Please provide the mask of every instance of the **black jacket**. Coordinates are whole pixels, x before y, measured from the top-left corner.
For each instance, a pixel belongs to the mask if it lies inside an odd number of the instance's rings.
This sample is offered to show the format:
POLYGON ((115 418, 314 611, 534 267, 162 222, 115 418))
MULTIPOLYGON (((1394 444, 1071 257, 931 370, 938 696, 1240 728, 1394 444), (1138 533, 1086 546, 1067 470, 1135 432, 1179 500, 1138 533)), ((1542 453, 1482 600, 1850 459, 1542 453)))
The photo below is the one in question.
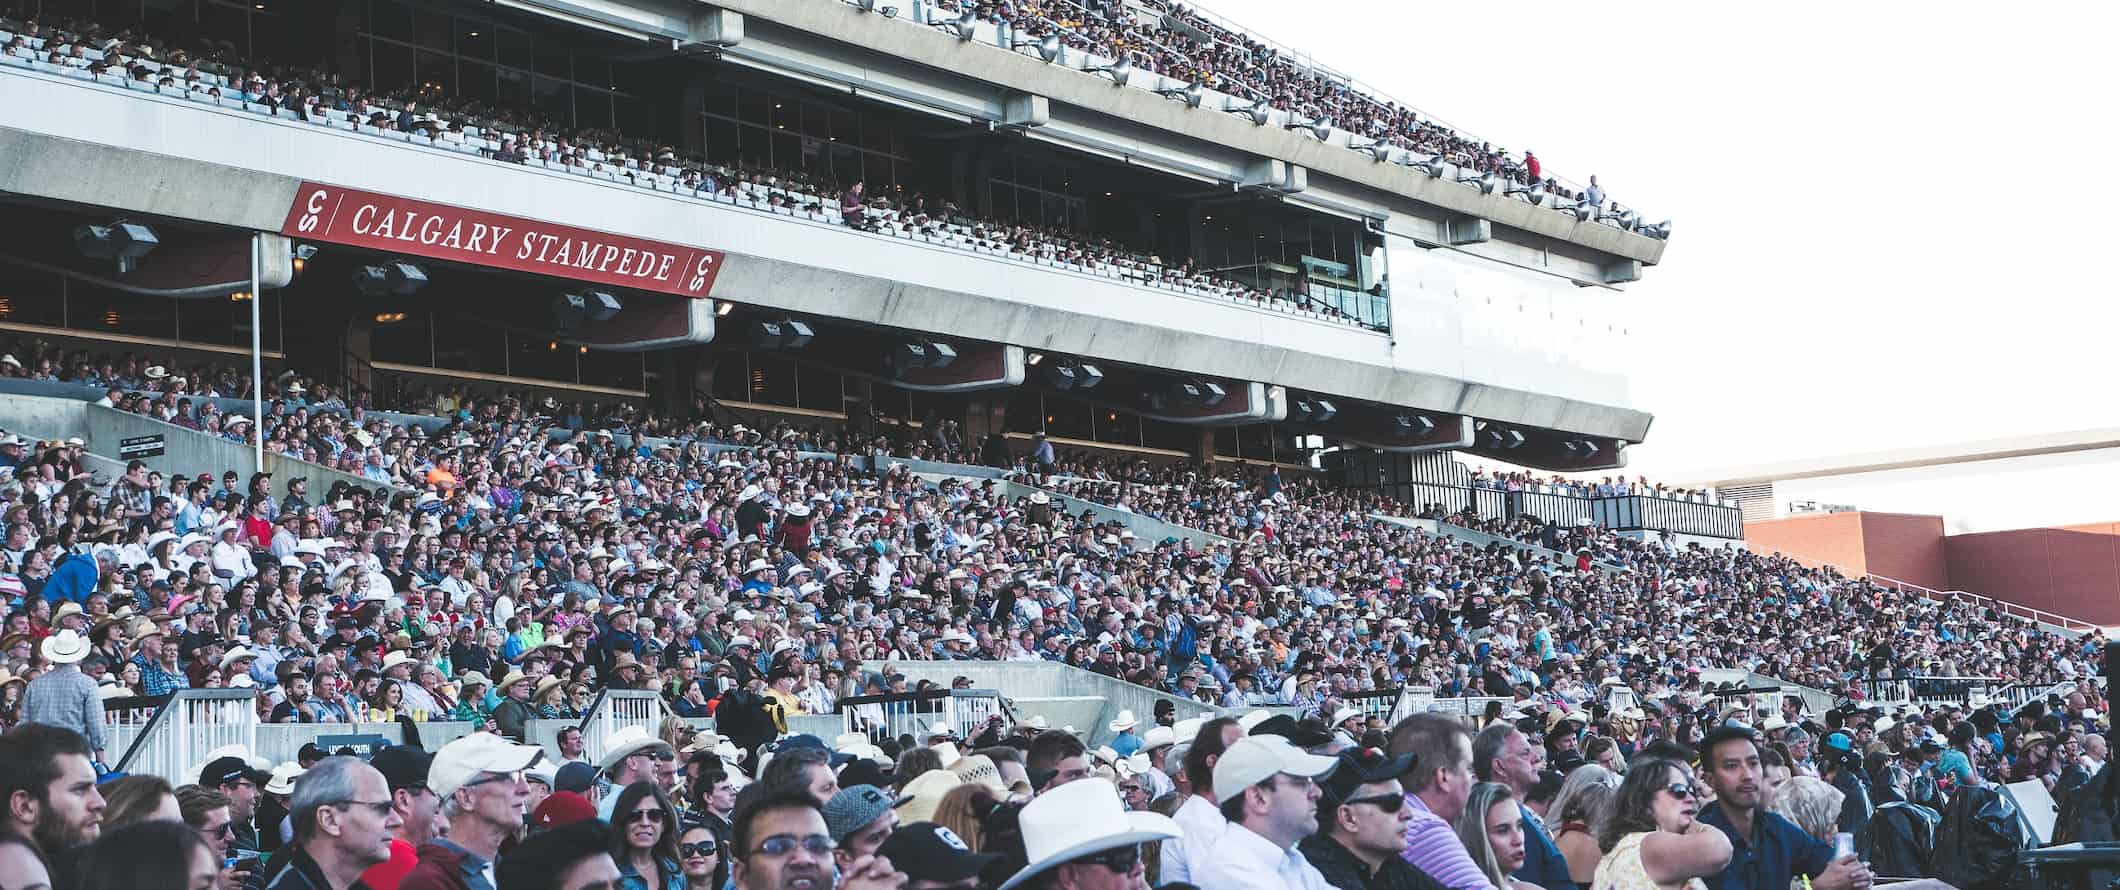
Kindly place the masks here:
POLYGON ((1308 861, 1321 872, 1327 882, 1340 890, 1448 890, 1442 884, 1396 855, 1387 857, 1381 867, 1374 872, 1344 847, 1320 832, 1302 840, 1298 848, 1308 861))

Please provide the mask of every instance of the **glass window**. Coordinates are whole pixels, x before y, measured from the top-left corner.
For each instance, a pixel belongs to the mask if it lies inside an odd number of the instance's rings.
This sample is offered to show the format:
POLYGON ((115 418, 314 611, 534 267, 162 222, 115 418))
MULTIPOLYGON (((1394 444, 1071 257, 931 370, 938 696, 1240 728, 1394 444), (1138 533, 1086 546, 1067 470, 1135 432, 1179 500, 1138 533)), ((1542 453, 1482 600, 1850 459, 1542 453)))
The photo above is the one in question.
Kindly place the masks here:
POLYGON ((467 60, 492 61, 495 57, 496 35, 487 25, 471 20, 457 19, 456 54, 467 60))
POLYGON ((381 40, 370 40, 370 49, 372 61, 368 82, 374 85, 374 92, 391 93, 408 91, 416 84, 413 63, 413 51, 408 47, 381 40))
POLYGON ((525 32, 508 28, 496 29, 495 41, 499 63, 504 66, 528 70, 534 68, 531 37, 525 32))
POLYGON ((458 64, 458 75, 460 79, 457 88, 456 95, 460 98, 477 100, 483 103, 491 103, 496 97, 497 84, 494 66, 487 64, 461 60, 458 64))
POLYGON ((842 374, 814 367, 800 375, 798 382, 797 406, 806 409, 837 412, 845 409, 842 390, 842 374))
MULTIPOLYGON (((68 326, 78 330, 169 339, 176 338, 176 313, 173 299, 164 297, 143 297, 76 281, 68 284, 68 326)), ((248 314, 243 315, 244 337, 248 339, 248 314)))
POLYGON ((611 77, 609 61, 602 57, 584 53, 574 53, 574 68, 573 79, 582 84, 603 88, 607 90, 614 85, 611 77))
POLYGON ((579 375, 577 382, 635 390, 644 389, 644 359, 642 353, 610 351, 577 347, 579 375))
POLYGON ((502 107, 512 109, 525 109, 531 107, 530 75, 510 68, 501 68, 497 70, 496 97, 496 104, 502 107))
POLYGON ((763 352, 751 354, 747 385, 748 401, 763 404, 792 406, 796 403, 797 370, 795 362, 791 359, 763 352))
POLYGON ((573 77, 572 59, 563 42, 555 39, 538 39, 533 42, 534 71, 538 74, 558 78, 569 78, 573 77))
POLYGON ((511 376, 553 380, 575 381, 577 354, 577 347, 546 338, 511 333, 507 335, 509 344, 508 361, 504 372, 511 376))
POLYGON ((491 372, 494 368, 505 367, 506 358, 504 352, 506 346, 505 333, 478 320, 456 317, 438 318, 434 326, 434 366, 441 368, 470 371, 491 372))
POLYGON ((54 326, 65 325, 65 312, 63 284, 59 275, 0 263, 0 322, 54 326))
POLYGON ((432 321, 431 313, 408 311, 406 319, 393 323, 376 323, 372 330, 371 348, 374 361, 424 366, 432 366, 430 325, 432 321))
POLYGON ((705 110, 708 114, 734 118, 738 116, 738 91, 734 84, 723 81, 710 81, 705 86, 705 110))
POLYGON ((447 54, 429 51, 419 51, 418 58, 417 79, 423 87, 430 85, 438 89, 445 95, 454 95, 456 87, 455 59, 447 54))
POLYGON ((1068 438, 1089 439, 1093 437, 1092 407, 1085 402, 1064 397, 1050 396, 1044 400, 1045 412, 1045 429, 1048 435, 1068 438))
POLYGON ((714 370, 712 394, 715 399, 725 401, 748 401, 748 353, 740 351, 709 354, 705 360, 713 363, 714 370))
POLYGON ((565 122, 573 120, 572 88, 563 82, 549 77, 539 76, 532 80, 532 102, 537 112, 556 121, 565 122))
POLYGON ((422 9, 417 13, 415 32, 417 44, 423 48, 447 52, 452 49, 452 30, 454 26, 454 18, 446 13, 422 9))
POLYGON ((589 86, 582 86, 574 90, 576 99, 575 126, 579 128, 609 128, 612 124, 612 106, 611 97, 608 91, 589 86))
POLYGON ((374 0, 369 5, 370 11, 369 24, 371 33, 382 37, 409 42, 414 40, 413 11, 411 6, 396 0, 374 0))

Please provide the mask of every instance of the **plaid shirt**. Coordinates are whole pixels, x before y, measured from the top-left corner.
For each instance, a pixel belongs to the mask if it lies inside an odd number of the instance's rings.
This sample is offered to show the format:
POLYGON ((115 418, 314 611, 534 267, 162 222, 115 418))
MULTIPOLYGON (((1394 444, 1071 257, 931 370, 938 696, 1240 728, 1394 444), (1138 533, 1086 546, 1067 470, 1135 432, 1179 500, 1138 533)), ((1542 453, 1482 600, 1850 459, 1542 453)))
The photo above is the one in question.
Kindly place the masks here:
POLYGON ((73 665, 65 665, 47 672, 28 684, 22 705, 23 722, 47 724, 71 730, 83 736, 92 750, 104 749, 103 707, 96 683, 73 665))
POLYGON ((132 661, 141 667, 143 693, 148 696, 160 696, 191 687, 188 679, 182 672, 172 672, 164 670, 160 663, 147 660, 143 655, 135 655, 132 661))

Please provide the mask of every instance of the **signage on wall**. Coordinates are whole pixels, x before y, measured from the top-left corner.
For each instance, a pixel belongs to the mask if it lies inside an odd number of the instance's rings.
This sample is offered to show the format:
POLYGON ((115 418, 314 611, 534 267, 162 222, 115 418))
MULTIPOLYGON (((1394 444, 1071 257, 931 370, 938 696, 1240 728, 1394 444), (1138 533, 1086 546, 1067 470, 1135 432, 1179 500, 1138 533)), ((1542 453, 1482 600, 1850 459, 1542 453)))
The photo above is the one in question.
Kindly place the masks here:
POLYGON ((283 225, 282 234, 299 239, 339 243, 395 253, 533 273, 696 298, 707 298, 725 257, 721 251, 599 232, 558 224, 306 181, 301 187, 283 225))

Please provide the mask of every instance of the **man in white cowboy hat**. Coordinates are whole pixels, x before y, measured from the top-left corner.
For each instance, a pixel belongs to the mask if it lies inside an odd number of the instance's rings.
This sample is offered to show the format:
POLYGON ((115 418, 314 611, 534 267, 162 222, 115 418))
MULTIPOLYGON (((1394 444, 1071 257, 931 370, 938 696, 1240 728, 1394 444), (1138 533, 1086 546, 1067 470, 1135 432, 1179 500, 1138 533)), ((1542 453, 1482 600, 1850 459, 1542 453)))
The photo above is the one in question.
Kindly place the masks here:
POLYGON ((1108 724, 1108 728, 1117 735, 1108 743, 1112 750, 1121 758, 1130 757, 1143 747, 1142 738, 1134 732, 1139 722, 1132 709, 1122 709, 1117 716, 1108 724))
POLYGON ((1168 772, 1167 761, 1178 738, 1173 727, 1158 725, 1149 729, 1142 738, 1142 752, 1146 757, 1151 768, 1140 773, 1140 777, 1152 801, 1177 790, 1168 772))
POLYGON ((1019 886, 1039 890, 1117 890, 1145 885, 1141 854, 1141 844, 1179 838, 1182 832, 1170 818, 1152 812, 1126 811, 1114 785, 1108 780, 1094 778, 1069 783, 1034 799, 1019 812, 1027 864, 997 889, 1010 890, 1019 886))
MULTIPOLYGON (((616 790, 635 782, 655 780, 657 760, 676 757, 671 745, 638 726, 626 726, 613 733, 606 742, 606 752, 597 764, 611 786, 616 790)), ((599 805, 599 817, 609 821, 614 811, 618 794, 605 795, 599 805)))
POLYGON ((101 764, 105 745, 103 708, 95 682, 80 670, 79 665, 92 649, 87 638, 73 629, 64 629, 46 637, 41 646, 42 656, 53 664, 53 668, 29 683, 25 692, 21 710, 23 722, 53 725, 73 731, 87 740, 95 761, 101 764))
POLYGON ((1229 826, 1212 845, 1196 873, 1200 886, 1234 890, 1331 890, 1323 875, 1296 850, 1296 845, 1318 829, 1317 802, 1321 793, 1317 781, 1331 774, 1338 765, 1336 759, 1308 754, 1281 736, 1253 736, 1238 740, 1217 761, 1212 771, 1214 790, 1229 826))

